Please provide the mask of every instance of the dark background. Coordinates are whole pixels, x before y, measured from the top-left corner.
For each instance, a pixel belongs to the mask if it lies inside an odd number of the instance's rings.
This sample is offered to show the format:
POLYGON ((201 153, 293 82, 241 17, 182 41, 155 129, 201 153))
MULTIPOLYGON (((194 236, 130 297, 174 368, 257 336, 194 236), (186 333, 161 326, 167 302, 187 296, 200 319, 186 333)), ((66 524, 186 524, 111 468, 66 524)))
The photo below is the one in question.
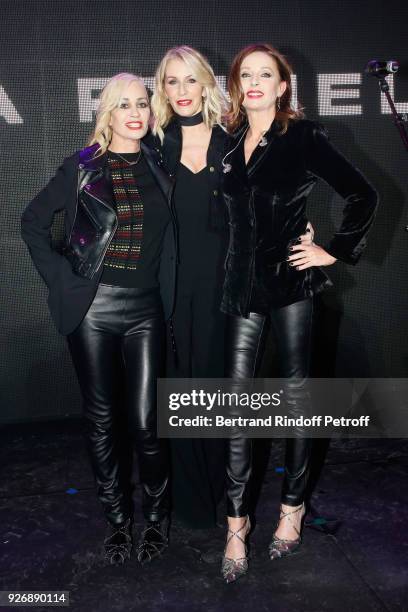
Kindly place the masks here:
MULTIPOLYGON (((362 115, 320 116, 318 110, 317 74, 326 73, 362 73, 368 59, 398 59, 402 66, 395 79, 395 100, 408 102, 407 38, 408 2, 305 1, 301 0, 243 2, 140 1, 136 2, 118 0, 50 1, 1 1, 0 39, 1 43, 0 84, 24 121, 13 125, 0 116, 1 143, 1 214, 0 237, 1 275, 1 381, 1 422, 20 421, 80 413, 79 393, 64 339, 55 331, 46 307, 46 290, 36 272, 20 238, 19 219, 25 204, 43 187, 64 157, 85 145, 93 124, 79 121, 77 78, 108 77, 126 70, 151 78, 164 51, 177 44, 190 44, 207 55, 217 75, 225 75, 233 55, 244 45, 257 41, 270 41, 289 57, 298 78, 298 95, 308 117, 323 122, 337 146, 361 169, 380 192, 381 204, 365 255, 356 268, 339 263, 328 270, 337 289, 324 295, 318 344, 318 362, 324 366, 322 375, 385 377, 407 376, 407 347, 408 267, 406 261, 408 234, 403 230, 408 221, 406 173, 408 157, 389 115, 381 113, 380 94, 374 78, 362 76, 360 99, 340 103, 363 105, 362 115)), ((341 217, 342 200, 321 182, 311 196, 309 213, 316 230, 316 241, 323 244, 341 217)), ((55 238, 59 236, 62 219, 56 219, 55 238)))

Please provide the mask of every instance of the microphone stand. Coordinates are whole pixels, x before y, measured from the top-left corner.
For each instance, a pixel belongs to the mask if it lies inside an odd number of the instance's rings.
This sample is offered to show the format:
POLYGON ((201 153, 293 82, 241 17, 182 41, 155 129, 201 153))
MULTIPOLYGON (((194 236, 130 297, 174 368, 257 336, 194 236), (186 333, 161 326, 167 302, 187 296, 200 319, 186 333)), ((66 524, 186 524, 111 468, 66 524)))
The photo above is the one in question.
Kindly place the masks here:
POLYGON ((389 89, 389 85, 386 80, 384 75, 375 75, 378 79, 379 85, 381 90, 385 95, 391 110, 393 116, 394 122, 399 132, 404 145, 407 152, 408 152, 408 135, 405 127, 403 122, 408 122, 408 113, 398 113, 391 97, 389 89))
MULTIPOLYGON (((406 151, 408 152, 408 135, 405 127, 403 122, 408 122, 408 113, 398 113, 390 94, 389 85, 385 78, 385 74, 373 74, 378 80, 381 91, 385 94, 387 100, 391 110, 393 117, 394 123, 398 130, 406 151)), ((406 225, 404 229, 408 232, 408 225, 406 225)))

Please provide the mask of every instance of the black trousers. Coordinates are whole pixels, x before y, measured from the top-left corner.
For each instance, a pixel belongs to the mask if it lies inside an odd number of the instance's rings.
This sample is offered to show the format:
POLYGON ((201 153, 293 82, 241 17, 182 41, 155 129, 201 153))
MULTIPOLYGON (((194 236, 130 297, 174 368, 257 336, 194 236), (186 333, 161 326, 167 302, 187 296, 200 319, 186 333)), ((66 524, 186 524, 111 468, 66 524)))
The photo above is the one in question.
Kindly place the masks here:
MULTIPOLYGON (((224 368, 224 350, 225 316, 219 309, 221 283, 216 284, 215 276, 205 280, 194 275, 194 265, 186 272, 184 267, 179 276, 178 287, 173 322, 177 351, 177 363, 174 363, 173 355, 169 352, 166 372, 167 376, 177 378, 199 378, 222 377, 224 368)), ((222 467, 225 463, 224 444, 221 439, 175 438, 170 440, 172 463, 172 508, 176 517, 190 528, 208 528, 216 525, 217 507, 224 494, 224 477, 222 467)))
POLYGON ((156 429, 156 378, 161 376, 164 362, 164 346, 165 332, 161 299, 158 289, 125 288, 100 284, 92 304, 81 324, 68 338, 69 347, 78 378, 84 402, 84 414, 87 424, 86 437, 97 487, 98 496, 107 519, 114 525, 122 523, 129 517, 130 509, 121 471, 120 452, 124 442, 117 434, 117 423, 120 412, 124 412, 130 437, 138 455, 142 493, 142 508, 146 520, 161 520, 168 512, 168 454, 165 441, 157 438, 156 429), (125 389, 118 389, 118 384, 123 385, 125 389), (119 396, 124 398, 122 402, 118 402, 119 396))
MULTIPOLYGON (((311 354, 313 315, 313 300, 311 298, 280 308, 272 309, 269 315, 277 342, 280 376, 284 378, 296 378, 296 386, 289 388, 286 398, 292 414, 300 414, 310 400, 304 384, 309 375, 311 354)), ((235 379, 255 377, 262 353, 266 316, 251 312, 248 318, 228 316, 226 339, 226 376, 235 379)), ((228 516, 237 517, 248 515, 252 458, 252 439, 236 436, 226 441, 226 474, 227 512, 228 516)), ((286 440, 285 469, 281 500, 284 505, 297 506, 303 502, 306 488, 312 441, 306 438, 299 432, 300 436, 286 440)))

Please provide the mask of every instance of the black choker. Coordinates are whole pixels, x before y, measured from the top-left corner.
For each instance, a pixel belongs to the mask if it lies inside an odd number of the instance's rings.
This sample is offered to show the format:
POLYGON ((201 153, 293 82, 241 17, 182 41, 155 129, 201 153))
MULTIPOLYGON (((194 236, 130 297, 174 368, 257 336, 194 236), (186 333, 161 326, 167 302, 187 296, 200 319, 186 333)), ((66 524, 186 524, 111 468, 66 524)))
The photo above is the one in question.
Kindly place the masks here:
POLYGON ((203 119, 201 111, 196 114, 192 116, 183 116, 177 115, 177 118, 181 126, 194 126, 199 124, 203 122, 203 119))

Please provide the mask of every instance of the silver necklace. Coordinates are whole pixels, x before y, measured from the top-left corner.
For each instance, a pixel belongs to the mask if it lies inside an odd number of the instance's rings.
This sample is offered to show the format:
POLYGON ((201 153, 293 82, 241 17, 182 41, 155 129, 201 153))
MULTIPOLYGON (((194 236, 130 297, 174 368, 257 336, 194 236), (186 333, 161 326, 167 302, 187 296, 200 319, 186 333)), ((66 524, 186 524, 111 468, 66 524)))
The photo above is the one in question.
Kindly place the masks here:
POLYGON ((131 161, 128 160, 120 154, 112 151, 113 154, 117 156, 122 160, 128 164, 129 166, 133 166, 137 164, 140 160, 141 156, 141 148, 139 151, 139 154, 136 160, 131 162, 131 161))
MULTIPOLYGON (((234 152, 241 142, 243 138, 246 134, 249 128, 249 124, 241 136, 236 146, 230 151, 225 155, 221 163, 222 163, 223 169, 223 173, 228 173, 232 170, 232 165, 229 163, 225 163, 225 161, 226 157, 227 157, 234 152)), ((268 142, 265 136, 265 134, 269 131, 267 130, 266 130, 261 133, 261 137, 258 143, 258 146, 263 147, 267 146, 268 142)))
POLYGON ((232 165, 229 163, 225 163, 226 158, 234 152, 237 148, 241 142, 243 138, 247 132, 249 128, 249 124, 243 132, 238 142, 234 148, 228 152, 227 153, 223 158, 221 162, 223 168, 223 172, 224 174, 229 173, 232 169, 232 165))
POLYGON ((261 135, 261 139, 259 141, 258 145, 261 147, 265 147, 268 143, 267 138, 266 140, 265 134, 266 134, 268 130, 264 130, 261 135))

